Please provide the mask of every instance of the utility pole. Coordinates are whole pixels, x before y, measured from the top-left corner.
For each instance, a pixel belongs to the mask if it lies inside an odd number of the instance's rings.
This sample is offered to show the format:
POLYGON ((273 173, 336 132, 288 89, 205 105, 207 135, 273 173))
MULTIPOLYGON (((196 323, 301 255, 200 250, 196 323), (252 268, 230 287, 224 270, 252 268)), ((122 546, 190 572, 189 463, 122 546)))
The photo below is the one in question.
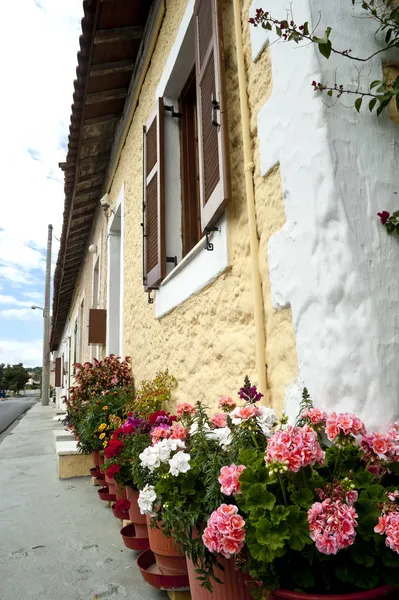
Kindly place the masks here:
POLYGON ((53 228, 51 224, 48 227, 48 236, 46 262, 45 295, 45 301, 43 313, 43 353, 42 376, 42 387, 41 406, 49 406, 49 391, 50 369, 50 300, 51 278, 51 262, 52 240, 52 232, 53 228))

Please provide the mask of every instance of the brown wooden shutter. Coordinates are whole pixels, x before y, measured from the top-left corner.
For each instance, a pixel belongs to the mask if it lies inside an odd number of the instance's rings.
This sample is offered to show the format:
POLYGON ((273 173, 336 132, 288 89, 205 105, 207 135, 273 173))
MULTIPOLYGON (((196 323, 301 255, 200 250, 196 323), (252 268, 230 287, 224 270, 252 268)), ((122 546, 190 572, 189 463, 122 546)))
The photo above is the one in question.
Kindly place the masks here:
POLYGON ((198 111, 200 187, 201 209, 201 222, 202 230, 213 225, 220 216, 230 198, 230 177, 228 145, 227 109, 226 102, 222 24, 218 0, 196 0, 194 11, 195 23, 196 71, 198 111))
POLYGON ((165 194, 164 171, 164 112, 163 99, 159 98, 155 107, 144 129, 143 143, 144 157, 144 170, 143 227, 144 240, 143 242, 144 264, 143 282, 146 290, 157 287, 165 276, 166 268, 165 230, 165 194))
POLYGON ((88 345, 98 344, 106 344, 106 309, 90 309, 89 312, 88 345))
POLYGON ((61 387, 61 357, 57 357, 55 363, 55 387, 61 387))

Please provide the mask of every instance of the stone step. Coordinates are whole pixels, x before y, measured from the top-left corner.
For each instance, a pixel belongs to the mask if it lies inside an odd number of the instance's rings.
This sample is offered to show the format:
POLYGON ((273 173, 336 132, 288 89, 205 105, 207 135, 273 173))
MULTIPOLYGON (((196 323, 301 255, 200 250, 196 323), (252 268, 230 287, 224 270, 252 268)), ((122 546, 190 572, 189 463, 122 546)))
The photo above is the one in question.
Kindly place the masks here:
POLYGON ((93 465, 93 460, 91 455, 85 455, 78 449, 76 440, 62 440, 56 442, 55 447, 56 447, 58 474, 59 479, 65 479, 75 477, 90 476, 89 470, 93 465))

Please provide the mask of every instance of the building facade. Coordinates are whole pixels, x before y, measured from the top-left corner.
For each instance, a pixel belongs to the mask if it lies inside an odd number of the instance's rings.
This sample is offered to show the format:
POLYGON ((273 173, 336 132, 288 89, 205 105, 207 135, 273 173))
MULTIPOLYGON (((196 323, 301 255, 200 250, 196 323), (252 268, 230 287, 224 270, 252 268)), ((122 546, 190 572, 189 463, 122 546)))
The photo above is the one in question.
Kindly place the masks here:
MULTIPOLYGON (((316 404, 327 409, 356 411, 369 424, 380 425, 399 416, 397 393, 398 318, 395 312, 399 291, 391 272, 399 246, 378 223, 377 211, 396 208, 398 133, 393 119, 354 111, 340 103, 329 106, 311 87, 312 80, 333 79, 338 69, 345 81, 353 79, 353 65, 341 56, 326 61, 312 44, 301 48, 274 40, 271 32, 247 23, 257 8, 266 8, 261 0, 171 0, 100 2, 85 2, 67 160, 63 165, 66 197, 61 248, 55 276, 52 347, 62 359, 62 384, 56 391, 59 400, 73 381, 73 364, 111 353, 131 356, 135 380, 153 377, 158 370, 167 368, 177 378, 176 401, 202 401, 212 409, 221 395, 235 395, 246 373, 264 394, 266 403, 295 416, 303 385, 307 386, 316 404), (106 336, 98 335, 98 322, 104 315, 106 336)), ((372 23, 360 22, 346 0, 294 2, 291 7, 298 23, 309 21, 331 26, 343 48, 350 42, 365 54, 376 41, 372 23)), ((370 63, 370 81, 382 78, 383 64, 379 55, 370 63)), ((277 0, 267 2, 275 15, 285 12, 277 0)))

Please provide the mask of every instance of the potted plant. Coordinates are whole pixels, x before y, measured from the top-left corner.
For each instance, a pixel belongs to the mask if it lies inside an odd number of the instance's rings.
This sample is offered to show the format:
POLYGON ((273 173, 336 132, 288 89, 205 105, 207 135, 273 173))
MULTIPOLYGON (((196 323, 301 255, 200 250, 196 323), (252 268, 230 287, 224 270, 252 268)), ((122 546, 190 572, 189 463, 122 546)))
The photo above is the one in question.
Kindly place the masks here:
POLYGON ((397 598, 399 584, 399 426, 395 425, 386 433, 367 433, 364 425, 355 415, 348 413, 327 415, 324 411, 314 408, 305 389, 304 394, 304 408, 295 426, 286 424, 284 418, 268 441, 266 449, 258 447, 239 450, 239 463, 244 467, 239 477, 240 491, 227 503, 222 505, 211 515, 203 535, 203 542, 211 552, 225 551, 233 562, 237 559, 251 578, 251 597, 296 600, 363 600, 397 598))

